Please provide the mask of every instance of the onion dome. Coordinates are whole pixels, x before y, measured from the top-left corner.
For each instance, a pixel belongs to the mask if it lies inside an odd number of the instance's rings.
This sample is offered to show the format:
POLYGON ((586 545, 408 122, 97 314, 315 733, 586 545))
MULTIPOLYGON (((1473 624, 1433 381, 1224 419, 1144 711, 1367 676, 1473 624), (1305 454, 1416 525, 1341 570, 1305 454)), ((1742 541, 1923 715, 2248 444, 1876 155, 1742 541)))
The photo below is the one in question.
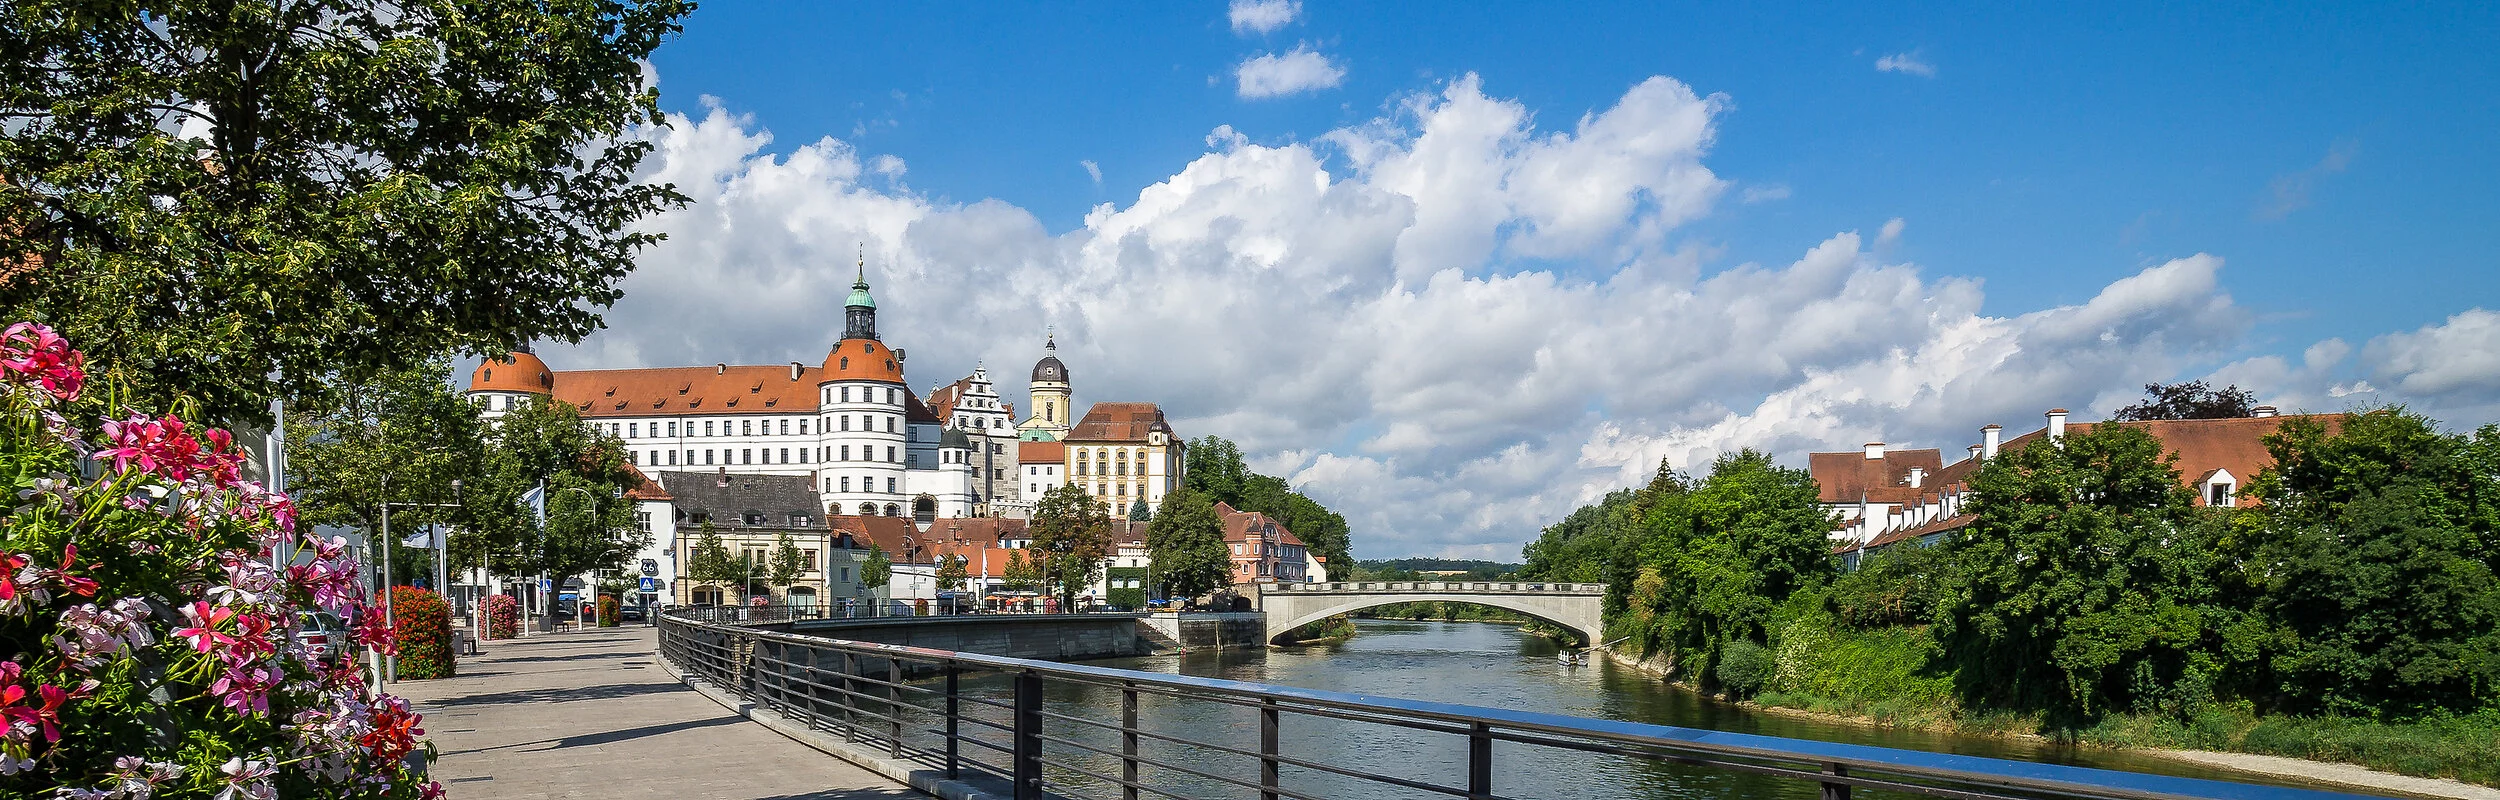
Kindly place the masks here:
POLYGON ((903 373, 897 352, 874 339, 844 339, 833 347, 822 366, 820 383, 847 381, 878 381, 899 384, 903 383, 903 373))
POLYGON ((547 395, 552 391, 552 373, 542 360, 524 348, 500 358, 488 358, 473 371, 469 392, 508 392, 547 395))
POLYGON ((1067 368, 1055 355, 1055 334, 1046 338, 1046 354, 1033 368, 1030 379, 1034 382, 1052 382, 1065 383, 1069 381, 1067 368))

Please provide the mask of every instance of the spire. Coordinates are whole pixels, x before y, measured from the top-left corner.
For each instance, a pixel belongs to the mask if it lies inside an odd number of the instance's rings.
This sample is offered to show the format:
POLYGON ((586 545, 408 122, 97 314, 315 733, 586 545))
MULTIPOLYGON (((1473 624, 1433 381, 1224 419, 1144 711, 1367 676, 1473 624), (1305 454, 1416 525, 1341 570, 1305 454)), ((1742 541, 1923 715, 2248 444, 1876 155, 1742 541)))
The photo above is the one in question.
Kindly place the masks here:
POLYGON ((859 250, 857 268, 857 275, 853 288, 864 291, 869 288, 864 276, 864 242, 859 244, 859 250))
POLYGON ((846 328, 843 339, 868 339, 873 340, 878 338, 875 327, 875 302, 869 291, 869 287, 864 274, 864 242, 860 252, 857 277, 845 304, 846 328))
POLYGON ((1050 326, 1046 326, 1046 351, 1055 352, 1055 325, 1050 326))

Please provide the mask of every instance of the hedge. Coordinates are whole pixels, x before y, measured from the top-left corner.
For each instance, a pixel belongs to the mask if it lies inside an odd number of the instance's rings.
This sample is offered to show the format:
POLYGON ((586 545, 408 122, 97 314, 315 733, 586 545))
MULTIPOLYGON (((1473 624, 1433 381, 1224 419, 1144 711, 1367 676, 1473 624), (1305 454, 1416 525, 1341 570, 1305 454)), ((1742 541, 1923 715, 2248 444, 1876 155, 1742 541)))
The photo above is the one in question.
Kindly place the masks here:
POLYGON ((403 679, 428 679, 450 677, 455 674, 455 660, 452 648, 452 629, 448 605, 440 594, 429 590, 404 586, 394 586, 391 593, 394 637, 398 643, 397 676, 403 679))

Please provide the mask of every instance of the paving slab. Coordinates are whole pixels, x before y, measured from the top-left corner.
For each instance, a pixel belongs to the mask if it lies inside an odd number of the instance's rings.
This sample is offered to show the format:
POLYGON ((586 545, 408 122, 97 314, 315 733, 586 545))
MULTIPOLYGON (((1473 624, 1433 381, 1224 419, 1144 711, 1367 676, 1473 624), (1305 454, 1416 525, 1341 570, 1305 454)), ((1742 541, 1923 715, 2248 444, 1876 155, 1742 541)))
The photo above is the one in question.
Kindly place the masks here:
POLYGON ((422 725, 439 753, 431 772, 455 798, 563 798, 701 800, 846 800, 874 798, 927 798, 923 794, 868 770, 807 747, 744 718, 684 686, 658 664, 652 627, 619 627, 482 643, 483 654, 461 658, 456 678, 395 683, 391 691, 411 700, 424 716, 422 725))

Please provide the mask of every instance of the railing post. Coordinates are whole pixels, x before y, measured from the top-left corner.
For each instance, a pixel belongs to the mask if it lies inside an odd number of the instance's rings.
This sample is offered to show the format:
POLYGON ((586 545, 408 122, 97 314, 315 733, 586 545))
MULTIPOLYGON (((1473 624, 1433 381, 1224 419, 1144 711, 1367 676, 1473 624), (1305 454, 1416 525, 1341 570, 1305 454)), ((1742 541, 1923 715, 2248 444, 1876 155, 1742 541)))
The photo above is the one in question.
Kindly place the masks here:
POLYGON ((1028 670, 1017 674, 1014 685, 1014 699, 1015 715, 1013 727, 1014 793, 1015 800, 1042 800, 1042 705, 1043 681, 1039 673, 1028 670))
POLYGON ((1274 698, 1262 698, 1260 708, 1261 759, 1260 764, 1260 800, 1279 800, 1279 763, 1276 757, 1279 751, 1279 713, 1274 698))
POLYGON ((849 651, 844 651, 842 675, 839 680, 844 741, 857 741, 857 708, 853 682, 851 676, 856 674, 857 656, 849 651))
POLYGON ((1484 800, 1492 797, 1492 740, 1488 725, 1483 722, 1474 722, 1471 727, 1469 741, 1468 796, 1473 800, 1484 800))
MULTIPOLYGON (((1821 800, 1849 800, 1852 787, 1846 783, 1826 781, 1821 783, 1821 800)), ((1838 763, 1827 763, 1824 770, 1824 774, 1836 777, 1844 777, 1848 774, 1846 765, 1838 763)))
POLYGON ((946 668, 945 712, 946 738, 945 746, 947 775, 950 780, 960 779, 959 754, 958 744, 960 733, 959 725, 960 713, 958 701, 959 693, 960 667, 950 662, 946 668))
POLYGON ((1122 717, 1123 787, 1123 800, 1139 800, 1139 790, 1136 784, 1139 779, 1139 697, 1132 681, 1123 681, 1122 717))
POLYGON ((904 728, 902 707, 899 694, 899 684, 903 679, 900 661, 890 656, 886 659, 888 663, 888 673, 886 677, 886 697, 890 739, 888 750, 890 758, 900 759, 902 752, 902 744, 904 728))

